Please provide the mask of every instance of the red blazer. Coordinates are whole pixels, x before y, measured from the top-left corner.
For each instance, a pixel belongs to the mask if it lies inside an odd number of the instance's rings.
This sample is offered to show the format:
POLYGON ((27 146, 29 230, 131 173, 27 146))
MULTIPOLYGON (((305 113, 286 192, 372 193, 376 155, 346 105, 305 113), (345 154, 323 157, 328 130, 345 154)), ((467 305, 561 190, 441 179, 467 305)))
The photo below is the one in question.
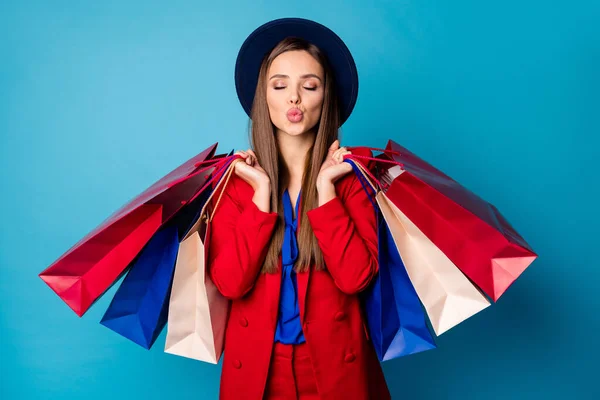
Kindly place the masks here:
MULTIPOLYGON (((327 270, 297 273, 300 316, 315 375, 317 386, 321 399, 389 399, 390 396, 381 367, 368 336, 357 293, 367 287, 378 270, 377 222, 373 208, 354 172, 350 172, 335 183, 337 197, 306 213, 324 255, 327 270)), ((209 274, 218 289, 224 296, 233 300, 226 330, 220 390, 220 398, 224 400, 259 400, 263 398, 274 342, 281 282, 281 255, 279 259, 279 273, 265 275, 260 272, 278 216, 276 212, 265 213, 258 209, 252 199, 254 192, 250 185, 233 173, 222 197, 212 222, 208 258, 209 274)), ((299 216, 303 204, 300 199, 299 216)))

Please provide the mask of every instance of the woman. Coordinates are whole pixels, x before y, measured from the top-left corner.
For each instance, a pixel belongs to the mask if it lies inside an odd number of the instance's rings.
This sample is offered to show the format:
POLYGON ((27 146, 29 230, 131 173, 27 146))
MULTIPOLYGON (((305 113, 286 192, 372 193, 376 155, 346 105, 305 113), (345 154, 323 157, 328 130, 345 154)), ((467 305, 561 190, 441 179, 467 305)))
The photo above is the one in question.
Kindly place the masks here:
POLYGON ((358 296, 369 284, 378 271, 376 217, 367 195, 344 157, 350 151, 338 145, 338 128, 348 117, 356 101, 357 86, 356 71, 350 53, 337 36, 324 26, 303 19, 282 19, 265 24, 252 33, 241 48, 236 67, 236 84, 241 103, 251 117, 251 150, 237 152, 246 162, 237 162, 213 218, 208 264, 211 278, 220 292, 233 300, 226 331, 220 394, 222 399, 385 399, 390 397, 381 368, 369 339, 358 296))

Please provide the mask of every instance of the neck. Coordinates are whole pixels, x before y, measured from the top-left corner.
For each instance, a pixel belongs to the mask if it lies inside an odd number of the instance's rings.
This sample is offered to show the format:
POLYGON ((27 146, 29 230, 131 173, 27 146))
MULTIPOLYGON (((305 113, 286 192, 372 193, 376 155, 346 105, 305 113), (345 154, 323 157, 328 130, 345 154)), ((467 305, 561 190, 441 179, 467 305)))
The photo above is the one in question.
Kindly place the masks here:
POLYGON ((278 146, 283 160, 290 174, 290 185, 301 185, 307 153, 313 144, 316 136, 315 132, 310 131, 300 135, 293 136, 278 130, 276 134, 277 136, 278 146))

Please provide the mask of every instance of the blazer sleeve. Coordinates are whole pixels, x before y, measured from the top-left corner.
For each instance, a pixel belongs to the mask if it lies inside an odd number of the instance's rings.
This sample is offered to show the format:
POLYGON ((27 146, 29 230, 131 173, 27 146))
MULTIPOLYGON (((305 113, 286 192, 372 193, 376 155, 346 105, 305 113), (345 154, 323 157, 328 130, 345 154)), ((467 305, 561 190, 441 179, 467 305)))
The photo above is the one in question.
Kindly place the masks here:
MULTIPOLYGON (((275 211, 267 213, 260 210, 252 200, 242 203, 237 195, 236 182, 239 178, 232 176, 225 188, 210 226, 211 231, 208 255, 208 264, 209 274, 217 289, 226 297, 232 299, 241 298, 252 289, 266 256, 268 245, 277 222, 278 215, 275 211)), ((213 199, 218 198, 218 193, 214 194, 213 199)))
POLYGON ((339 289, 348 294, 353 294, 363 290, 368 286, 379 270, 378 253, 377 214, 358 178, 354 175, 351 179, 350 186, 344 201, 338 195, 326 203, 306 212, 324 257, 327 268, 339 289))

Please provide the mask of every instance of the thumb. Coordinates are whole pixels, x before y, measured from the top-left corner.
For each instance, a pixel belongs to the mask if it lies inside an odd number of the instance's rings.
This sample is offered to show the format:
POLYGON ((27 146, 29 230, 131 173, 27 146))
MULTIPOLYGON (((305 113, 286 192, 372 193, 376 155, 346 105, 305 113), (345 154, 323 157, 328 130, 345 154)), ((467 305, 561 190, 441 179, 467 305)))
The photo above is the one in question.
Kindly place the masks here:
POLYGON ((337 138, 332 144, 329 149, 328 151, 329 155, 333 154, 335 151, 339 149, 339 141, 337 138))

